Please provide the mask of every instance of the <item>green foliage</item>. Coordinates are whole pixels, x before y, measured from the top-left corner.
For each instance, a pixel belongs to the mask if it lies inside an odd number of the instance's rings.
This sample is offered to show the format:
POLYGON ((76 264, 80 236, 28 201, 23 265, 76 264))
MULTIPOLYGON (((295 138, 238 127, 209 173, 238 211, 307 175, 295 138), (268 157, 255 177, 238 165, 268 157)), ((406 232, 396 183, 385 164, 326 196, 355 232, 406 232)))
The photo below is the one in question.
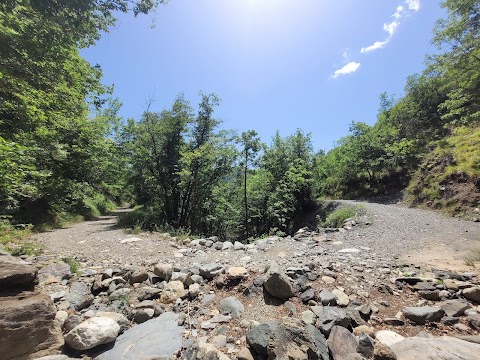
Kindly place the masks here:
POLYGON ((77 274, 79 269, 80 264, 73 258, 71 257, 66 257, 62 258, 62 261, 68 265, 69 265, 71 273, 73 274, 77 274))
POLYGON ((357 215, 358 209, 354 207, 348 206, 342 206, 329 214, 328 214, 323 225, 323 226, 328 227, 341 228, 345 220, 351 218, 355 218, 357 215))

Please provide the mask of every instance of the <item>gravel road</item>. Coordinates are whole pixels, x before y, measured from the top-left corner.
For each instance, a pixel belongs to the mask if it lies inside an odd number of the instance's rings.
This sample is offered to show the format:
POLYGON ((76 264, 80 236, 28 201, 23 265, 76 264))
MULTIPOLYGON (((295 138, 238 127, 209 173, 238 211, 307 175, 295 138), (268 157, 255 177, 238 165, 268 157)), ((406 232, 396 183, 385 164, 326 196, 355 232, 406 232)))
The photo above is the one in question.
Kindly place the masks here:
MULTIPOLYGON (((360 217, 361 221, 369 221, 369 225, 356 226, 352 230, 335 233, 331 242, 324 243, 325 248, 333 250, 346 247, 369 248, 369 252, 385 259, 396 257, 414 263, 437 265, 450 265, 453 270, 464 265, 464 257, 474 249, 480 249, 480 223, 469 222, 456 218, 447 217, 439 213, 427 210, 416 209, 394 204, 382 204, 353 201, 340 201, 340 203, 360 206, 365 214, 360 217)), ((138 265, 170 260, 177 250, 171 246, 169 238, 157 233, 142 233, 135 236, 115 227, 118 212, 108 216, 102 217, 95 221, 88 221, 72 225, 66 228, 51 231, 35 235, 36 240, 44 246, 47 254, 61 257, 69 256, 94 260, 100 265, 110 263, 124 264, 129 263, 138 265)), ((275 247, 275 253, 291 252, 292 241, 281 241, 275 247)), ((260 252, 253 256, 254 260, 270 259, 273 253, 260 252)), ((207 253, 202 261, 213 260, 224 252, 207 253)), ((231 263, 238 263, 238 256, 232 256, 231 263)), ((180 263, 192 261, 187 259, 174 259, 180 263)))

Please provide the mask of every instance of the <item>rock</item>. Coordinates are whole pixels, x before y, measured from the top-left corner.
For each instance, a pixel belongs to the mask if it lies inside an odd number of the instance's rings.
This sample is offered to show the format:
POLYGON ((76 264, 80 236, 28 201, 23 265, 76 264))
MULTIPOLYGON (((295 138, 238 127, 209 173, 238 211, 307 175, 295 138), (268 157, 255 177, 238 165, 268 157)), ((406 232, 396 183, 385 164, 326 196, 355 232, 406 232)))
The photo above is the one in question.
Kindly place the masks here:
POLYGON ((304 311, 303 310, 301 317, 302 321, 306 324, 310 324, 311 325, 315 324, 316 320, 316 316, 312 311, 308 310, 304 311))
POLYGON ((437 307, 424 306, 422 307, 407 307, 402 310, 404 316, 408 319, 413 321, 418 324, 424 325, 426 321, 435 322, 439 321, 443 316, 445 312, 441 308, 437 307))
POLYGON ((237 354, 237 360, 254 360, 254 358, 250 352, 247 348, 244 347, 240 349, 240 350, 237 354))
POLYGON ((236 241, 234 244, 233 248, 235 249, 233 250, 245 250, 245 245, 240 242, 236 241))
POLYGON ((136 237, 128 237, 130 238, 123 239, 119 242, 122 244, 134 243, 136 242, 143 241, 143 239, 136 237))
POLYGON ((230 249, 234 247, 234 244, 228 241, 224 241, 226 242, 223 242, 221 250, 226 250, 230 249))
POLYGON ((474 301, 472 302, 480 303, 480 287, 472 287, 463 290, 463 296, 469 300, 474 301))
POLYGON ((198 342, 197 345, 196 354, 195 358, 190 357, 190 359, 204 360, 229 360, 229 358, 224 354, 217 349, 214 345, 203 342, 198 342))
POLYGON ((65 342, 72 348, 76 350, 84 350, 93 349, 94 347, 112 342, 116 339, 120 330, 120 326, 112 319, 108 317, 93 317, 83 322, 74 328, 68 333, 65 336, 65 342))
POLYGON ((351 319, 349 318, 344 310, 336 307, 324 307, 316 314, 318 317, 316 324, 316 326, 325 336, 329 336, 331 330, 333 326, 341 326, 346 328, 350 325, 351 319))
POLYGON ((284 272, 280 270, 279 266, 275 263, 273 263, 268 270, 265 275, 265 279, 264 286, 267 292, 272 296, 276 298, 283 299, 287 299, 294 296, 293 288, 288 277, 284 272))
POLYGON ((336 282, 335 278, 328 276, 322 276, 322 281, 326 284, 332 284, 336 282))
POLYGON ((122 314, 115 312, 109 312, 99 311, 95 313, 95 316, 100 317, 107 317, 115 321, 119 325, 120 325, 121 330, 125 330, 128 326, 130 323, 128 319, 122 314))
POLYGON ((375 337, 377 341, 388 346, 390 346, 396 343, 405 339, 403 336, 393 331, 387 330, 381 330, 376 333, 375 337))
MULTIPOLYGON (((268 359, 324 359, 325 349, 318 349, 314 337, 300 321, 290 318, 285 320, 272 332, 267 349, 268 359)), ((317 330, 317 335, 320 339, 322 336, 317 330)))
POLYGON ((440 292, 437 290, 433 291, 425 290, 421 290, 423 291, 418 291, 419 295, 423 298, 427 300, 434 301, 440 301, 441 299, 440 292))
POLYGON ((188 291, 188 295, 192 298, 193 298, 197 297, 200 293, 200 285, 196 283, 194 283, 190 285, 188 291))
MULTIPOLYGON (((376 360, 397 360, 397 357, 390 347, 380 342, 376 342, 374 348, 374 355, 373 359, 376 360)), ((414 359, 409 359, 412 360, 414 359)))
POLYGON ((303 303, 306 303, 310 301, 311 300, 315 299, 315 294, 313 289, 311 288, 309 288, 302 293, 301 293, 299 297, 300 297, 303 303))
POLYGON ((166 264, 158 263, 158 264, 154 266, 154 270, 153 271, 155 275, 159 277, 159 278, 168 282, 170 279, 172 275, 173 269, 172 265, 168 264, 166 264))
POLYGON ((40 279, 44 278, 53 277, 59 279, 59 280, 68 279, 72 276, 71 270, 69 265, 63 262, 58 262, 60 263, 56 263, 48 265, 42 268, 38 271, 38 275, 40 279))
POLYGON ((60 327, 58 322, 54 320, 56 316, 56 310, 50 297, 44 294, 32 293, 23 293, 19 295, 13 296, 0 297, 0 359, 25 358, 29 354, 40 356, 46 355, 60 348, 64 343, 60 327))
POLYGON ((332 294, 335 296, 337 305, 341 307, 347 307, 350 301, 349 297, 342 291, 337 289, 333 289, 332 294))
POLYGON ((129 288, 120 288, 120 289, 113 291, 109 296, 109 300, 112 301, 118 300, 125 301, 129 299, 130 293, 131 292, 129 288))
POLYGON ((224 267, 218 264, 214 263, 209 263, 211 264, 205 264, 200 266, 199 268, 199 272, 202 277, 206 279, 212 279, 218 275, 223 274, 225 271, 224 267))
POLYGON ((143 309, 135 310, 133 313, 133 321, 138 324, 144 323, 145 322, 153 318, 156 311, 152 308, 141 308, 143 309))
POLYGON ((444 285, 446 289, 456 291, 459 289, 459 286, 457 281, 452 279, 445 279, 443 282, 444 285))
POLYGON ((419 282, 418 282, 414 285, 413 286, 414 290, 419 291, 432 291, 436 290, 436 288, 434 284, 428 281, 421 281, 419 282))
POLYGON ((476 330, 480 330, 480 314, 471 314, 467 316, 467 320, 470 326, 476 330))
POLYGON ((443 311, 444 311, 447 316, 452 317, 458 317, 463 315, 465 311, 466 310, 470 308, 470 305, 465 301, 459 300, 453 299, 455 300, 450 300, 442 301, 444 302, 438 304, 443 311))
POLYGON ((346 358, 349 354, 353 354, 357 353, 357 342, 355 338, 349 330, 343 327, 339 326, 333 326, 327 341, 329 350, 330 350, 333 360, 342 360, 346 358))
POLYGON ((351 254, 359 253, 360 251, 359 249, 353 248, 344 248, 346 249, 342 249, 338 251, 338 253, 351 254))
POLYGON ((219 309, 223 312, 225 312, 229 314, 234 318, 238 318, 242 315, 244 311, 244 307, 242 303, 235 297, 228 297, 220 301, 219 305, 219 309))
POLYGON ((141 287, 143 288, 138 288, 136 291, 136 296, 139 301, 155 299, 159 297, 161 293, 161 290, 157 288, 151 287, 141 287))
POLYGON ((306 329, 312 338, 317 350, 318 359, 321 360, 328 360, 330 359, 328 346, 327 347, 327 342, 325 338, 315 326, 311 325, 306 325, 306 329))
POLYGON ((336 298, 334 294, 330 291, 326 289, 325 289, 320 292, 319 297, 321 301, 322 305, 327 306, 335 306, 336 304, 336 298))
POLYGON ((469 360, 480 359, 480 345, 458 339, 451 337, 443 337, 431 339, 419 337, 406 338, 406 339, 391 346, 392 351, 396 354, 398 360, 422 359, 427 360, 449 359, 462 360, 469 360))
POLYGON ((226 347, 227 343, 227 337, 224 335, 218 335, 213 337, 211 343, 217 348, 221 348, 226 347))
POLYGON ((353 328, 353 334, 357 336, 358 336, 363 333, 367 334, 368 335, 373 338, 375 337, 375 330, 371 327, 364 325, 363 325, 353 328))
POLYGON ((185 291, 183 283, 179 281, 171 281, 164 288, 159 301, 165 304, 169 304, 175 302, 177 299, 182 298, 186 296, 186 291, 185 291))
POLYGON ((130 276, 129 280, 130 284, 141 283, 147 280, 148 280, 148 273, 146 269, 144 268, 140 268, 136 270, 130 275, 130 276))
POLYGON ((246 268, 242 267, 229 267, 227 271, 227 277, 232 280, 238 279, 242 279, 248 277, 248 271, 246 268))
POLYGON ((94 297, 91 292, 90 286, 83 282, 78 281, 71 284, 69 293, 66 296, 66 300, 71 304, 72 308, 78 311, 83 309, 91 305, 94 299, 94 297))
POLYGON ((7 254, 0 253, 0 291, 11 290, 33 290, 37 277, 37 269, 24 261, 7 254))
POLYGON ((63 325, 63 329, 65 332, 69 332, 70 331, 77 326, 83 322, 83 320, 79 315, 73 314, 69 316, 68 316, 63 325))
POLYGON ((182 340, 183 328, 178 325, 178 315, 172 312, 165 312, 156 318, 138 325, 126 331, 118 337, 113 348, 104 352, 95 358, 97 360, 141 360, 167 358, 171 357, 182 348, 182 340))
POLYGON ((369 359, 373 358, 374 352, 375 340, 368 335, 364 333, 361 333, 358 339, 357 352, 367 359, 369 359))
POLYGON ((246 341, 252 354, 256 358, 265 358, 268 356, 267 349, 270 339, 270 337, 274 330, 278 326, 278 322, 274 321, 274 322, 260 324, 251 328, 246 334, 246 341))
POLYGON ((71 358, 65 355, 50 355, 39 358, 34 359, 37 360, 70 360, 75 358, 71 358))

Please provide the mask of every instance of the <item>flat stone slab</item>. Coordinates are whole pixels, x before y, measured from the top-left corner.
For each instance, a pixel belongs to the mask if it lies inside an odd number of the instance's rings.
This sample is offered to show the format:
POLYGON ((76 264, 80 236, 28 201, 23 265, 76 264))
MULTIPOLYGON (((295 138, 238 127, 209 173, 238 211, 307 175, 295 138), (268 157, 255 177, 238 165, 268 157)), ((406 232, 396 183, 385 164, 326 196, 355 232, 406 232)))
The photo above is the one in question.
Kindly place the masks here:
POLYGON ((138 241, 143 241, 143 239, 136 237, 129 237, 131 238, 127 238, 120 241, 121 244, 129 243, 140 242, 138 241))
POLYGON ((160 358, 164 357, 169 358, 182 347, 182 336, 184 328, 178 325, 177 321, 178 315, 172 312, 165 312, 157 318, 147 321, 128 330, 117 338, 112 348, 93 358, 96 360, 147 360, 160 358))

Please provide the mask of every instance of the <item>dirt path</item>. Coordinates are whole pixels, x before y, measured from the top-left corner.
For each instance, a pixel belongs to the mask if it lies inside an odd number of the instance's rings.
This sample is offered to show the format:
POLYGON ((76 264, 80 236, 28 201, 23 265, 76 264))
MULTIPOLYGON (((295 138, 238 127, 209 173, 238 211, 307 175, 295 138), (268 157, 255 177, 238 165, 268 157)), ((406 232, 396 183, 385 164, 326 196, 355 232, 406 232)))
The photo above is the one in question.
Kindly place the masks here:
MULTIPOLYGON (((366 210, 363 220, 368 221, 371 225, 359 226, 350 231, 334 234, 334 245, 325 242, 326 247, 364 247, 381 259, 397 258, 413 264, 437 266, 452 270, 471 270, 465 263, 464 259, 475 249, 480 249, 480 223, 469 222, 454 218, 447 217, 432 211, 408 208, 400 205, 390 205, 352 201, 340 201, 343 203, 357 205, 366 210)), ((94 260, 97 265, 113 264, 130 264, 134 265, 153 264, 159 261, 171 260, 176 250, 167 238, 158 233, 143 233, 136 235, 127 234, 124 230, 115 227, 116 219, 119 212, 102 217, 97 220, 80 223, 64 228, 36 235, 36 239, 44 246, 47 254, 64 257, 69 256, 86 260, 94 260)), ((280 242, 275 248, 274 253, 289 252, 291 244, 287 242, 280 242)), ((210 260, 215 261, 219 253, 213 252, 202 255, 202 262, 210 260)), ((261 253, 252 256, 254 262, 271 258, 272 254, 261 253)), ((183 259, 177 251, 175 262, 188 263, 191 259, 183 259)), ((233 257, 231 263, 241 263, 240 259, 233 257)))

